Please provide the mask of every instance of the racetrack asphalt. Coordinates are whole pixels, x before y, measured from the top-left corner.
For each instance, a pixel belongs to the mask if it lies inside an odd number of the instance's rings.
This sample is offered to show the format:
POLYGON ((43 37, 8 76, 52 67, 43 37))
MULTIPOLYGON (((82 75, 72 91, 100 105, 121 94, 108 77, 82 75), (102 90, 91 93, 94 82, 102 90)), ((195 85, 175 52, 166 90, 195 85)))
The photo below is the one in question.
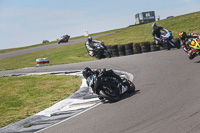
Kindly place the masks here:
POLYGON ((92 69, 103 68, 112 68, 115 70, 119 70, 128 72, 134 75, 134 83, 136 86, 137 94, 125 94, 120 101, 113 103, 105 103, 98 106, 71 119, 64 121, 49 128, 41 131, 41 133, 80 133, 78 132, 85 133, 136 133, 200 133, 200 84, 199 86, 200 78, 199 79, 200 71, 199 72, 200 61, 199 56, 192 60, 189 60, 186 53, 182 49, 176 50, 175 49, 168 51, 164 50, 156 52, 152 52, 127 56, 117 57, 106 59, 85 62, 51 66, 37 67, 22 69, 0 71, 0 75, 29 73, 72 70, 81 70, 87 66, 91 67, 92 69))

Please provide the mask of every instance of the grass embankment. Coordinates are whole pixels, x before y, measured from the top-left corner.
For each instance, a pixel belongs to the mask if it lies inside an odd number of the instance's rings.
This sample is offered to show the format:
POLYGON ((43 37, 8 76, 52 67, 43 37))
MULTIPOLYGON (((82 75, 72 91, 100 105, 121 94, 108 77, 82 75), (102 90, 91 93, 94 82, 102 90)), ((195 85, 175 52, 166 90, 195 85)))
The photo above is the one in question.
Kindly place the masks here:
POLYGON ((0 77, 0 115, 1 113, 0 120, 0 128, 9 124, 28 117, 29 116, 33 115, 47 108, 61 100, 64 99, 73 93, 78 89, 80 88, 81 80, 81 78, 76 76, 72 76, 60 75, 59 76, 53 75, 35 75, 37 76, 33 76, 11 77, 0 77))
MULTIPOLYGON (((105 36, 98 38, 98 39, 103 41, 105 44, 110 45, 116 44, 121 45, 119 44, 136 43, 149 41, 153 41, 152 32, 152 26, 151 28, 152 23, 148 23, 148 24, 139 25, 125 28, 117 31, 115 34, 110 34, 112 35, 105 36)), ((200 12, 197 12, 193 13, 176 17, 162 20, 156 22, 158 25, 168 29, 168 30, 172 31, 174 38, 178 38, 178 34, 182 31, 184 31, 187 33, 195 33, 200 34, 200 12)))

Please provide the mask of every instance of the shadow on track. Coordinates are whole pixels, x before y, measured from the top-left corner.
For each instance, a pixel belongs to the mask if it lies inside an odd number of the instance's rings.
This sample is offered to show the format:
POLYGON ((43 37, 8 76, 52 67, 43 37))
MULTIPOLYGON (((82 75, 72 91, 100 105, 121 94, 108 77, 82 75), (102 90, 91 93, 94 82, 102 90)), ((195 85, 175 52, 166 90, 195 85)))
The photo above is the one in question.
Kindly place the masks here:
POLYGON ((122 95, 118 101, 114 101, 102 100, 101 102, 104 104, 113 103, 117 102, 121 100, 123 100, 132 96, 140 93, 140 90, 137 90, 133 93, 126 93, 122 95))
POLYGON ((200 63, 200 61, 195 61, 197 62, 193 62, 196 63, 200 63))

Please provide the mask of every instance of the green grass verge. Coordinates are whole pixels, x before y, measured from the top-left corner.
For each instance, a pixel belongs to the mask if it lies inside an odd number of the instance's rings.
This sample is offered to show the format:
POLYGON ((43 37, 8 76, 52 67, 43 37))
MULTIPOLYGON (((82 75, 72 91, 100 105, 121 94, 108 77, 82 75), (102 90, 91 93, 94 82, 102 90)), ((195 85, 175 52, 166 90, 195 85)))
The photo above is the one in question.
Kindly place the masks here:
POLYGON ((66 98, 80 88, 81 82, 81 78, 76 76, 56 75, 36 75, 34 76, 11 77, 0 77, 0 115, 1 113, 0 122, 0 128, 35 114, 41 111, 66 98))

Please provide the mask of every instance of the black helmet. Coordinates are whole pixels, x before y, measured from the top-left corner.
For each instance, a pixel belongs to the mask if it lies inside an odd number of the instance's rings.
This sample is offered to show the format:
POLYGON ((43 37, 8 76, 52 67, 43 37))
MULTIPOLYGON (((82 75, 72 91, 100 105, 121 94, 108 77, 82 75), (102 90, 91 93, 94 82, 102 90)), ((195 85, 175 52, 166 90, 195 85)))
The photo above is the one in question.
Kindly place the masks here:
POLYGON ((92 70, 90 68, 87 67, 83 69, 85 70, 82 71, 82 73, 85 79, 86 77, 86 79, 93 73, 92 70))
POLYGON ((183 41, 187 36, 186 32, 183 31, 179 33, 179 36, 183 41))
POLYGON ((87 41, 88 39, 88 42, 92 42, 92 37, 88 37, 87 41))

